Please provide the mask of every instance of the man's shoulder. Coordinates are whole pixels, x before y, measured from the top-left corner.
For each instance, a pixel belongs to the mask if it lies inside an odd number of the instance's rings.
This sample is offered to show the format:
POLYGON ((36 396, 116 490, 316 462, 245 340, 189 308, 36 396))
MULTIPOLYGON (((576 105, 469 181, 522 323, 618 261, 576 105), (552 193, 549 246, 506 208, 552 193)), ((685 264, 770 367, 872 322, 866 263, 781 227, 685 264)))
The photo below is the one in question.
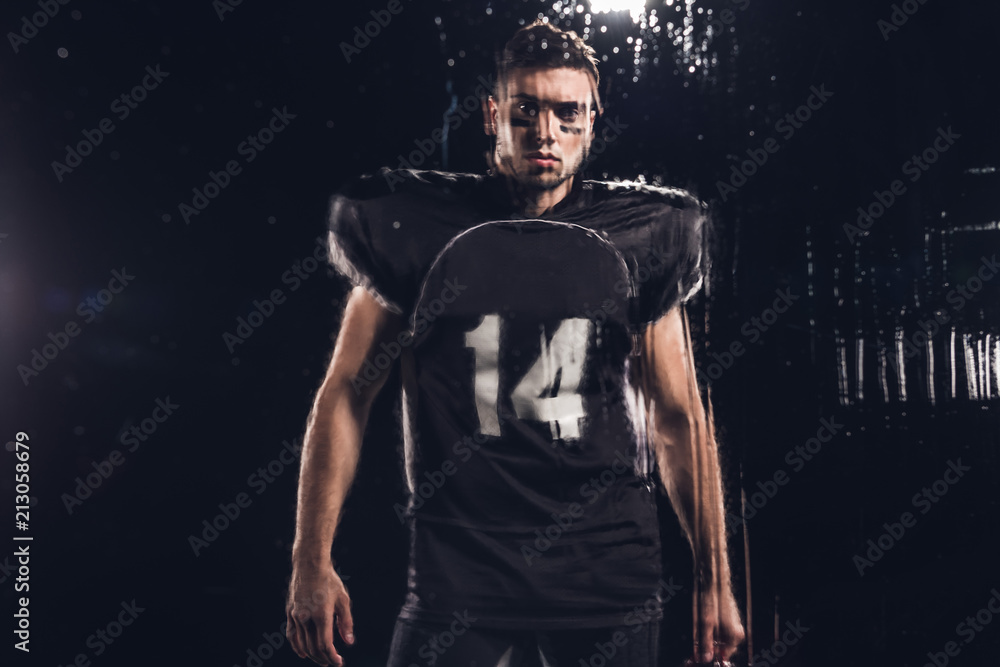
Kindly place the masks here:
POLYGON ((383 198, 400 199, 451 197, 473 194, 482 183, 486 175, 432 170, 398 169, 383 167, 376 172, 363 174, 350 180, 338 190, 337 195, 361 201, 383 198))
POLYGON ((480 177, 476 175, 438 171, 383 168, 374 173, 363 174, 342 185, 331 197, 328 212, 329 249, 332 263, 355 284, 365 287, 393 312, 407 313, 412 306, 421 277, 443 246, 465 225, 480 177))
POLYGON ((654 207, 666 207, 700 213, 707 211, 708 205, 688 190, 678 187, 649 184, 645 182, 628 180, 618 181, 584 180, 584 188, 591 191, 594 202, 619 202, 630 205, 642 205, 654 207))
POLYGON ((594 193, 591 198, 595 205, 590 210, 591 217, 608 230, 612 241, 632 259, 639 296, 635 316, 637 322, 654 322, 678 303, 690 299, 702 284, 703 248, 711 220, 707 205, 691 192, 682 188, 631 181, 585 181, 594 193))

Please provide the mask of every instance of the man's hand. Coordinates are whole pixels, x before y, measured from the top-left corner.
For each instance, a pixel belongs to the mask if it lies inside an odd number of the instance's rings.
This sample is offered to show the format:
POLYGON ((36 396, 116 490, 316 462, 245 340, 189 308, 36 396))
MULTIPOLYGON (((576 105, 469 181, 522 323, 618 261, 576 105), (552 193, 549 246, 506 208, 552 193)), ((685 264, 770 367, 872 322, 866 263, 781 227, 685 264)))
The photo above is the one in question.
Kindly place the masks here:
POLYGON ((287 624, 286 635, 295 653, 302 658, 308 657, 320 665, 333 665, 341 667, 344 661, 333 646, 333 629, 335 624, 342 638, 350 645, 354 644, 353 623, 350 608, 350 597, 343 582, 334 569, 331 560, 315 565, 296 564, 293 569, 286 606, 287 624))
POLYGON ((713 660, 728 660, 745 640, 745 633, 737 606, 732 594, 726 585, 721 593, 716 586, 708 586, 703 588, 700 596, 700 605, 696 603, 693 656, 702 664, 711 664, 713 660))

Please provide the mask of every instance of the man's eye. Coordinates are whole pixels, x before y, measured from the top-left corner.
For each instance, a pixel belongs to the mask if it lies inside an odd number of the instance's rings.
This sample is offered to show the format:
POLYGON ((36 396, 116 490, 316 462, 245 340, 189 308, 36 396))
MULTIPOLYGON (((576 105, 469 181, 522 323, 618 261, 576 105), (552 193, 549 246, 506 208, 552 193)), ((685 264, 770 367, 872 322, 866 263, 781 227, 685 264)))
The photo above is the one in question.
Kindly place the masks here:
POLYGON ((570 121, 574 121, 580 116, 579 110, 572 108, 566 108, 560 111, 560 117, 565 120, 570 121))
POLYGON ((537 106, 533 104, 527 103, 521 103, 518 108, 521 112, 526 115, 533 117, 537 115, 538 111, 537 106))

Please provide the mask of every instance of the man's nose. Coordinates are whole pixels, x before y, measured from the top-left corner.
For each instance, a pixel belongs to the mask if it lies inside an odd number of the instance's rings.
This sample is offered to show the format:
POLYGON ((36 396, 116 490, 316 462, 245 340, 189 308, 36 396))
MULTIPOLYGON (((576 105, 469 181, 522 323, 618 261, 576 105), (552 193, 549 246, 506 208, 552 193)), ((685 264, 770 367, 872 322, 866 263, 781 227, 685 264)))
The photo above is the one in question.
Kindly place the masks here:
POLYGON ((554 113, 550 111, 546 110, 539 112, 536 124, 536 135, 537 139, 540 144, 547 144, 552 142, 555 137, 554 132, 557 121, 554 117, 554 113))

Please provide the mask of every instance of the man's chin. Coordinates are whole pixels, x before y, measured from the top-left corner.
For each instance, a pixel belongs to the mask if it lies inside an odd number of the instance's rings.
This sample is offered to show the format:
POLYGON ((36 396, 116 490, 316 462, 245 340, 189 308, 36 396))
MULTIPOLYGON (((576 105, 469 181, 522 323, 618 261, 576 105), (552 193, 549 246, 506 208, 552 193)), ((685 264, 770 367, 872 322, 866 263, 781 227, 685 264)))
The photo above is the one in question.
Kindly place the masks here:
POLYGON ((521 181, 524 186, 542 190, 551 190, 557 188, 567 180, 571 176, 560 173, 554 172, 545 172, 547 173, 523 174, 521 181))

